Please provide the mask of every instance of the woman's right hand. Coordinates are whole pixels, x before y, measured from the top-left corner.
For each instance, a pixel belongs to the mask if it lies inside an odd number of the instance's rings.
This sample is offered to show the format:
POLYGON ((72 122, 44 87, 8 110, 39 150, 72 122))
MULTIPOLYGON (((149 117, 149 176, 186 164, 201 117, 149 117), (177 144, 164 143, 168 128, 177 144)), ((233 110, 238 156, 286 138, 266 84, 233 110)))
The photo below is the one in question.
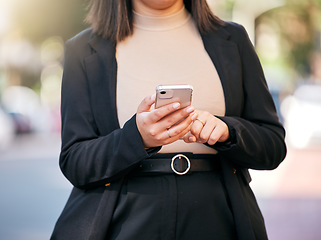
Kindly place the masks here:
POLYGON ((169 104, 165 106, 161 107, 157 109, 152 109, 152 105, 154 104, 155 100, 155 95, 145 98, 141 103, 138 108, 136 115, 136 122, 137 126, 142 138, 145 149, 146 148, 161 146, 174 142, 183 137, 190 129, 193 122, 197 117, 197 114, 192 106, 181 109, 178 102, 169 104))

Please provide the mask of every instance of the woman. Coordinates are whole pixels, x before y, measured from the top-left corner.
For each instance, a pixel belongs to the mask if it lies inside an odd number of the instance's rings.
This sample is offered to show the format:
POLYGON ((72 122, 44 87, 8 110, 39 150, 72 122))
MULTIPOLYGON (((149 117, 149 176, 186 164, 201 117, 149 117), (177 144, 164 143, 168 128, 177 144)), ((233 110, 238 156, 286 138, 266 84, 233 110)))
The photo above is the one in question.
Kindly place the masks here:
POLYGON ((74 186, 69 199, 54 229, 51 239, 183 239, 267 239, 263 218, 249 185, 250 179, 248 169, 275 169, 285 157, 284 129, 279 122, 259 61, 243 27, 234 23, 223 22, 211 13, 205 0, 96 0, 91 2, 91 9, 87 19, 93 26, 67 41, 62 89, 62 144, 60 163, 63 173, 74 186), (173 103, 157 109, 153 108, 155 98, 152 94, 158 84, 190 84, 194 86, 192 106, 180 109, 179 103, 173 103), (178 175, 173 172, 188 172, 184 175, 178 175))

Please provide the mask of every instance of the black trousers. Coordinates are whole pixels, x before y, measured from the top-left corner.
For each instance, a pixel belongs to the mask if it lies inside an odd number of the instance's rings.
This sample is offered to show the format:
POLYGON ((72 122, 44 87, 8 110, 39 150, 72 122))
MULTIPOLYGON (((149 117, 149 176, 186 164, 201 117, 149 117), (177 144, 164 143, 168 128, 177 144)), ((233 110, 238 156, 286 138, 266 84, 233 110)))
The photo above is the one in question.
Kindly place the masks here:
POLYGON ((109 233, 106 239, 111 240, 201 240, 232 240, 236 239, 235 226, 232 213, 230 209, 221 176, 219 172, 196 172, 182 176, 174 174, 170 174, 147 176, 137 176, 129 177, 123 186, 113 217, 109 233))

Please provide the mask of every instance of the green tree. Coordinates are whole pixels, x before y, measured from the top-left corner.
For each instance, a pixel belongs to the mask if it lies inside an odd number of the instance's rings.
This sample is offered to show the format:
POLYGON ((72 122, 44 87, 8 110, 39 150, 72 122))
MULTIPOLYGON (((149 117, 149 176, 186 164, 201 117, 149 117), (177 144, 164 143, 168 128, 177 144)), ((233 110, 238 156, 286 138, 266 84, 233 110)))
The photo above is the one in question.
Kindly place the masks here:
MULTIPOLYGON (((256 23, 257 28, 263 25, 268 25, 273 27, 279 36, 279 44, 281 45, 280 52, 281 50, 280 56, 283 60, 300 75, 304 77, 308 76, 310 73, 310 55, 315 51, 319 51, 320 46, 321 12, 321 0, 287 0, 286 4, 282 7, 276 8, 266 12, 257 18, 256 23)), ((264 56, 262 56, 263 60, 264 56)))

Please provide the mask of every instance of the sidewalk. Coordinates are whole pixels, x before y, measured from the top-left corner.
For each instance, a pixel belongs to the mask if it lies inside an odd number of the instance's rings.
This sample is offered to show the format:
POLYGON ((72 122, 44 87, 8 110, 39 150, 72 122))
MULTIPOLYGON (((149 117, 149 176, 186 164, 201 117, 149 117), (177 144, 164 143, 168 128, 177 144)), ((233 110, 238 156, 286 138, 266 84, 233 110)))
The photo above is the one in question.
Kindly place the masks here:
POLYGON ((270 240, 321 240, 321 176, 320 172, 321 166, 321 148, 301 149, 293 149, 289 148, 287 156, 283 163, 275 171, 252 171, 253 182, 252 187, 256 195, 266 222, 268 234, 270 240))

